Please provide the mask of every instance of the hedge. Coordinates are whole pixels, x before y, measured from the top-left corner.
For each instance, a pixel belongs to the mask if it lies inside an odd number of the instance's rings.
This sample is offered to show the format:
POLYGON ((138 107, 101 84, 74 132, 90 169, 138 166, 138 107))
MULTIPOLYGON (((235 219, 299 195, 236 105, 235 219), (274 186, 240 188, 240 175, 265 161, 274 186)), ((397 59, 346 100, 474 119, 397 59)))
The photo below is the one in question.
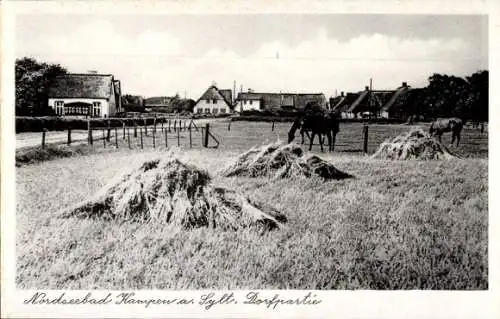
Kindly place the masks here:
MULTIPOLYGON (((241 116, 232 117, 230 121, 238 121, 261 122, 293 122, 296 118, 296 116, 280 116, 258 115, 239 115, 241 116)), ((399 119, 393 119, 377 118, 375 119, 339 119, 339 122, 344 123, 356 123, 379 124, 401 124, 407 121, 399 119)))
MULTIPOLYGON (((16 133, 29 132, 40 132, 45 129, 49 131, 63 131, 70 128, 74 130, 86 130, 88 127, 88 123, 87 119, 70 118, 60 117, 16 117, 16 133)), ((111 119, 90 119, 92 127, 117 127, 122 127, 124 122, 128 126, 134 126, 134 118, 113 118, 111 119)), ((154 118, 142 118, 138 119, 135 119, 137 125, 144 125, 144 120, 146 120, 146 125, 153 125, 154 121, 154 118)), ((167 120, 163 118, 157 118, 156 123, 166 122, 167 120)))

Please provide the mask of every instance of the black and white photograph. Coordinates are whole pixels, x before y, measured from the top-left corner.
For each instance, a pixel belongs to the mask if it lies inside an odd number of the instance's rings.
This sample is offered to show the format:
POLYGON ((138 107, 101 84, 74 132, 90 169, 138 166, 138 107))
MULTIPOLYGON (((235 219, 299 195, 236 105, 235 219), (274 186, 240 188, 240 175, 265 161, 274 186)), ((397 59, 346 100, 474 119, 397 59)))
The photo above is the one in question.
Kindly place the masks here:
POLYGON ((487 291, 492 288, 489 210, 490 74, 491 19, 487 13, 292 12, 166 13, 151 11, 145 12, 102 10, 65 13, 37 11, 16 14, 12 22, 12 104, 1 104, 12 113, 10 196, 5 198, 7 165, 2 164, 2 201, 13 199, 11 249, 15 251, 14 289, 34 292, 22 296, 26 306, 72 303, 57 291, 116 292, 102 303, 155 305, 139 295, 139 291, 214 291, 214 303, 205 294, 192 302, 202 305, 262 304, 269 311, 287 307, 288 311, 329 301, 321 294, 331 291, 487 291), (290 289, 304 293, 284 296, 290 289), (239 297, 230 291, 246 291, 239 297))

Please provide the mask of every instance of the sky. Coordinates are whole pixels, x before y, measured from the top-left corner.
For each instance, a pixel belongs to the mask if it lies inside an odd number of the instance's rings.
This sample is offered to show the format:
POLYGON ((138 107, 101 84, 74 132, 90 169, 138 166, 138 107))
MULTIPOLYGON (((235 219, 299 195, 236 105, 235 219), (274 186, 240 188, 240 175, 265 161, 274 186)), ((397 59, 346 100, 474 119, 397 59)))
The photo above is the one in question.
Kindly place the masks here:
POLYGON ((60 64, 76 74, 94 70, 104 74, 112 74, 121 81, 123 93, 147 96, 171 96, 177 94, 196 99, 214 82, 220 89, 232 89, 236 80, 236 91, 252 89, 257 92, 321 92, 329 97, 342 91, 355 92, 364 89, 372 77, 373 89, 396 89, 403 81, 414 87, 423 87, 434 72, 465 76, 480 70, 488 69, 488 16, 473 15, 314 14, 196 15, 65 15, 32 14, 16 16, 16 58, 31 57, 41 61, 60 64))

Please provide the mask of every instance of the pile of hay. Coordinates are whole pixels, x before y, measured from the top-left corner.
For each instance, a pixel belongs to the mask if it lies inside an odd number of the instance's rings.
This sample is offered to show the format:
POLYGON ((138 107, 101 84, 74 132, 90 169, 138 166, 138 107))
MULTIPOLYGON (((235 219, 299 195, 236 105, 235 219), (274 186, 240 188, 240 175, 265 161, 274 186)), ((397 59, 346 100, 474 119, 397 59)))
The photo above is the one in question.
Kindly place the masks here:
POLYGON ((441 143, 436 139, 425 132, 420 128, 415 128, 404 134, 398 136, 392 140, 385 141, 379 148, 376 153, 372 155, 372 158, 398 160, 408 160, 412 159, 425 160, 452 159, 458 157, 453 154, 441 143))
POLYGON ((61 212, 58 217, 66 218, 70 217, 130 220, 142 222, 148 221, 178 225, 184 228, 209 227, 235 230, 244 227, 255 226, 263 226, 265 230, 280 227, 282 222, 286 221, 285 217, 270 207, 254 203, 242 195, 231 190, 213 186, 208 173, 194 166, 185 164, 176 159, 158 160, 146 161, 141 167, 122 177, 99 191, 94 197, 61 212))
POLYGON ((235 161, 222 171, 222 175, 226 177, 237 176, 256 177, 263 176, 267 176, 275 178, 282 178, 300 176, 310 177, 316 175, 328 179, 340 179, 352 177, 352 176, 337 169, 331 164, 315 155, 305 155, 301 147, 294 143, 283 145, 279 143, 274 143, 257 148, 253 148, 238 156, 235 161))

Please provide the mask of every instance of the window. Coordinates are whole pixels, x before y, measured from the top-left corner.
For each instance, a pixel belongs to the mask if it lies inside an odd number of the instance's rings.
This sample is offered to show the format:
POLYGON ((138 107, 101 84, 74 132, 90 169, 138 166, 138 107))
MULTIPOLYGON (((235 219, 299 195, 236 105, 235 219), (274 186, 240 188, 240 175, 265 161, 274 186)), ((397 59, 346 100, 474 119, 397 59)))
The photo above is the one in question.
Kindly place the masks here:
POLYGON ((206 103, 209 104, 210 103, 210 99, 206 99, 206 103))
POLYGON ((203 111, 203 109, 202 108, 198 108, 197 111, 197 113, 202 113, 203 111))
POLYGON ((55 101, 54 103, 55 113, 58 115, 63 115, 64 113, 64 102, 62 101, 55 101))
POLYGON ((253 101, 251 100, 249 101, 250 105, 252 105, 253 101))
POLYGON ((242 102, 245 104, 247 104, 247 101, 245 100, 242 102))
POLYGON ((213 99, 213 104, 217 104, 217 99, 213 99))
POLYGON ((210 108, 205 108, 205 113, 210 113, 210 108))
POLYGON ((96 117, 100 117, 101 115, 101 102, 93 102, 93 116, 96 117))
POLYGON ((226 113, 226 109, 225 108, 221 108, 220 111, 220 113, 226 113))
POLYGON ((217 108, 213 108, 212 112, 213 114, 217 114, 218 113, 218 109, 217 108))

